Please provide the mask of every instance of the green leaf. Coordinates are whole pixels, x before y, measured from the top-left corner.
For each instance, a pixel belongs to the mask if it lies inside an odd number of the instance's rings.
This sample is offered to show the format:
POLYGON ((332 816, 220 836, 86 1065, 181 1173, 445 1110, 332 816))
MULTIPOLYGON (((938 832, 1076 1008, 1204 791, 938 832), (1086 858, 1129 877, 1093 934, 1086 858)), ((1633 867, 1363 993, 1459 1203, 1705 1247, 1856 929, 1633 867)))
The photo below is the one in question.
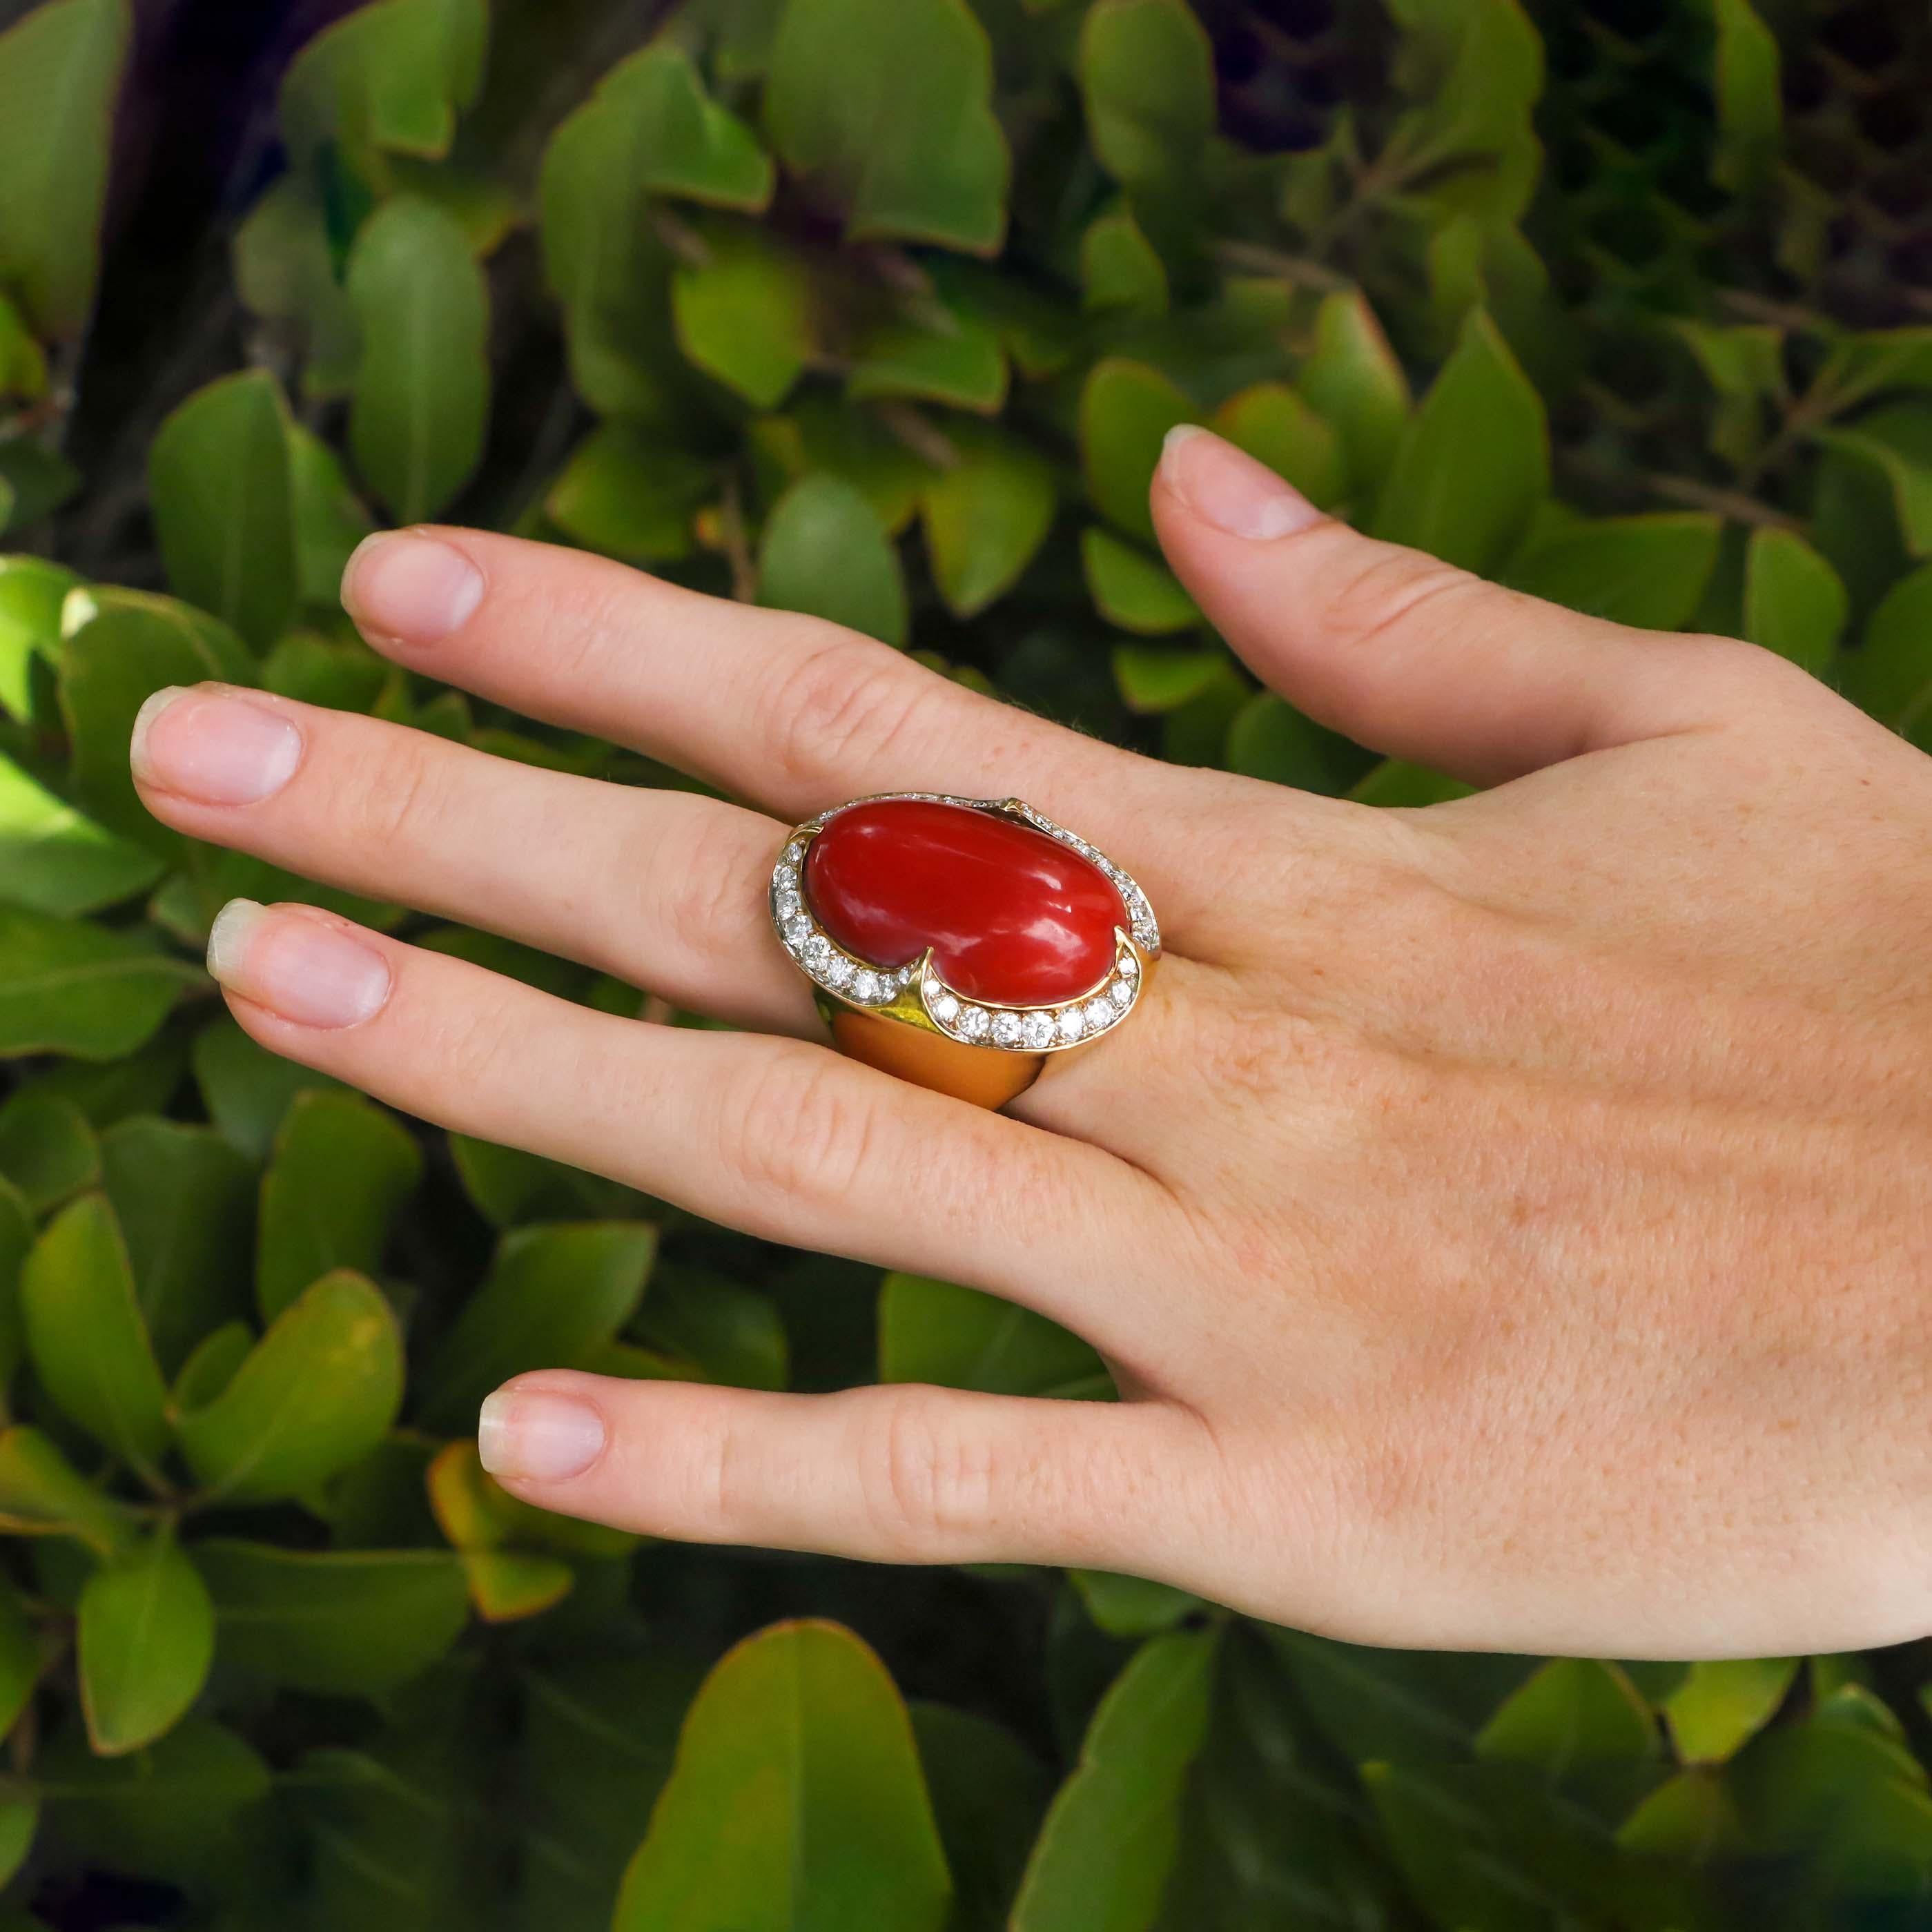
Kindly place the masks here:
POLYGON ((154 952, 138 940, 88 923, 56 919, 38 913, 0 908, 0 1057, 54 1052, 92 1060, 111 1060, 135 1051, 155 1031, 184 988, 200 979, 197 970, 154 952))
POLYGON ((1145 1643, 1103 1699, 1088 1730, 1076 1768, 1054 1800, 1031 1857, 1013 1913, 1012 1932, 1055 1932, 1077 1925, 1084 1932, 1142 1932, 1153 1924, 1180 1847, 1183 1801, 1190 1770, 1206 1738, 1211 1708, 1216 1638, 1210 1633, 1163 1635, 1145 1643))
POLYGON ((1863 416, 1850 426, 1820 432, 1820 442, 1872 466, 1883 479, 1892 495, 1901 537, 1912 556, 1932 556, 1932 402, 1906 400, 1882 406, 1863 416))
POLYGON ((1406 1766, 1376 1761, 1363 1766, 1360 1773, 1378 1822, 1412 1893, 1421 1901, 1435 1924, 1451 1928, 1480 1927, 1486 1932, 1544 1932, 1551 1920, 1541 1896, 1496 1844, 1494 1828, 1469 1795, 1456 1787, 1467 1781, 1466 1773, 1454 1780, 1406 1766))
POLYGON ((251 1040, 232 1021, 224 1017, 204 1028, 196 1037, 191 1054, 195 1077, 209 1116, 226 1140, 253 1162, 266 1162, 286 1112, 299 1094, 312 1088, 340 1089, 333 1078, 273 1054, 251 1040))
POLYGON ((1230 771, 1328 796, 1346 795, 1361 775, 1365 755, 1348 740, 1322 727, 1270 692, 1248 697, 1228 728, 1225 764, 1230 771))
POLYGON ((896 1272, 884 1277, 878 1304, 878 1380, 885 1382, 917 1382, 1008 1395, 1105 1398, 1112 1394, 1112 1382, 1099 1355, 1087 1342, 1031 1310, 975 1290, 927 1277, 896 1272))
POLYGON ((1376 512, 1375 534, 1480 572, 1492 572, 1507 556, 1550 485, 1548 436, 1541 401, 1486 314, 1474 310, 1464 325, 1458 344, 1402 436, 1376 512))
POLYGON ((467 1432, 483 1398, 512 1376, 536 1367, 580 1368, 629 1321, 642 1296, 656 1250, 656 1230, 642 1222, 524 1227, 503 1236, 488 1280, 466 1301, 432 1362, 422 1385, 422 1412, 430 1426, 467 1432))
POLYGON ((1091 146, 1103 168, 1130 188, 1174 182, 1198 170, 1203 148, 1214 130, 1216 110, 1213 53, 1206 31, 1183 0, 1097 0, 1084 16, 1078 48, 1078 74, 1091 146))
POLYGON ((220 1653, 226 1665, 291 1688, 324 1694, 382 1696, 417 1676, 446 1653, 468 1621, 469 1599, 460 1564, 453 1553, 440 1550, 310 1552, 224 1538, 196 1544, 194 1556, 214 1602, 220 1653))
MULTIPOLYGON (((290 421, 287 425, 290 485, 296 552, 298 587, 302 602, 332 609, 337 606, 340 584, 350 556, 375 526, 368 509, 353 491, 334 451, 303 425, 290 421)), ((279 688, 265 665, 264 683, 270 688, 279 688)))
MULTIPOLYGON (((34 1239, 34 1222, 27 1198, 10 1181, 0 1178, 0 1403, 6 1402, 13 1380, 25 1358, 25 1334, 19 1296, 19 1280, 21 1268, 34 1239)), ((0 1736, 7 1727, 0 1724, 0 1736)))
POLYGON ((1040 1762, 1001 1725, 970 1712, 934 1703, 913 1703, 910 1717, 940 1835, 958 1894, 957 1932, 1004 1932, 1010 1907, 1050 1796, 1050 1782, 1040 1762))
POLYGON ((380 1262, 394 1219, 422 1178, 422 1156, 415 1138, 390 1113, 359 1095, 335 1090, 312 1090, 296 1095, 284 1115, 271 1161, 262 1181, 256 1279, 256 1300, 263 1319, 272 1322, 312 1282, 334 1270, 374 1274, 380 1262))
POLYGON ((14 304, 0 294, 0 400, 35 400, 44 394, 48 379, 45 355, 14 304))
POLYGON ((961 619, 976 615, 1010 590, 1043 543, 1056 513, 1057 494, 1052 466, 1029 445, 999 429, 959 424, 948 433, 960 460, 928 483, 921 500, 926 538, 936 582, 949 608, 961 619))
POLYGON ((167 1446, 166 1391, 136 1301, 128 1255, 111 1208, 103 1196, 87 1195, 64 1210, 44 1232, 22 1268, 20 1292, 29 1353, 42 1388, 62 1412, 124 1462, 152 1472, 167 1446))
POLYGON ((0 284, 10 285, 39 333, 61 340, 80 334, 91 308, 98 263, 99 234, 112 142, 110 118, 128 46, 132 20, 127 0, 52 0, 32 9, 0 38, 0 284))
POLYGON ((64 916, 85 914, 119 902, 152 884, 164 868, 153 854, 118 837, 44 788, 13 761, 0 756, 0 900, 37 911, 64 916))
POLYGON ((361 229, 350 258, 346 284, 362 330, 362 347, 351 405, 350 438, 358 471, 401 523, 422 522, 442 509, 471 476, 482 453, 489 400, 487 287, 460 226, 447 214, 422 200, 403 195, 386 202, 361 229))
POLYGON ((778 1390, 788 1383, 789 1346, 782 1319, 771 1298, 728 1278, 698 1269, 660 1264, 652 1271, 648 1297, 632 1327, 638 1339, 685 1363, 705 1379, 740 1387, 778 1390))
POLYGON ((703 259, 680 264, 671 277, 671 308, 678 343, 691 362, 760 410, 770 410, 784 400, 816 349, 810 280, 803 256, 755 224, 707 223, 700 232, 703 259))
POLYGON ((1270 382, 1254 384, 1227 399, 1214 413, 1210 425, 1217 433, 1280 475, 1318 507, 1330 507, 1342 496, 1347 482, 1340 438, 1327 420, 1286 384, 1270 382))
POLYGON ((394 1313, 381 1294, 365 1279, 344 1271, 316 1280, 282 1313, 218 1398, 179 1420, 181 1448, 196 1478, 210 1492, 232 1503, 272 1501, 300 1496, 369 1451, 394 1420, 402 1394, 402 1348, 394 1313))
POLYGON ((991 255, 1002 241, 1010 164, 1005 138, 992 110, 992 58, 986 33, 963 0, 788 0, 772 44, 764 97, 766 125, 782 161, 842 207, 848 239, 904 238, 991 255))
POLYGON ((636 563, 661 563, 680 560, 692 554, 694 514, 717 485, 717 467, 621 424, 608 424, 593 431, 578 448, 545 496, 545 512, 564 533, 592 549, 636 563))
POLYGON ((247 1309, 255 1175, 250 1163, 212 1129, 138 1116, 118 1123, 102 1138, 101 1151, 105 1188, 126 1240, 136 1294, 163 1374, 172 1375, 201 1337, 247 1309))
POLYGON ((1416 808, 1470 796, 1475 788, 1465 783, 1404 760, 1385 760, 1352 788, 1348 795, 1354 802, 1381 807, 1416 808))
POLYGON ((110 1759, 94 1756, 77 1726, 56 1738, 35 1768, 52 1829, 75 1857, 107 1869, 148 1877, 192 1882, 206 1871, 238 1863, 237 1828, 244 1815, 269 1794, 271 1773, 255 1750, 234 1732, 199 1716, 188 1718, 146 1750, 110 1759))
POLYGON ((332 398, 348 394, 353 383, 361 337, 353 305, 340 282, 321 196, 314 182, 292 172, 274 182, 256 202, 234 234, 232 266, 236 290, 243 303, 256 316, 283 325, 303 351, 302 389, 310 398, 332 398))
POLYGON ((1066 1573, 1094 1622, 1108 1635, 1123 1640, 1137 1640, 1162 1634, 1204 1608, 1202 1600, 1189 1592, 1157 1581, 1101 1571, 1075 1569, 1066 1573))
POLYGON ((1188 397, 1167 377, 1145 364, 1111 357, 1096 364, 1087 377, 1080 403, 1079 440, 1089 497, 1102 514, 1125 531, 1151 544, 1154 537, 1148 494, 1167 431, 1180 423, 1193 421, 1197 412, 1188 397))
POLYGON ((0 556, 0 705, 16 719, 27 722, 34 715, 36 669, 55 665, 60 658, 62 607, 79 579, 64 568, 32 556, 0 556))
POLYGON ((253 685, 254 672, 241 642, 217 621, 166 599, 124 592, 74 592, 68 614, 86 618, 68 639, 62 653, 59 679, 60 704, 73 748, 72 787, 75 801, 100 824, 172 860, 178 856, 184 842, 151 818, 134 790, 128 758, 133 723, 142 704, 158 688, 212 680, 253 685))
POLYGON ((1084 308, 1090 313, 1122 311, 1149 317, 1166 314, 1171 294, 1166 266, 1129 209, 1120 206, 1098 215, 1082 232, 1080 250, 1080 270, 1084 308))
POLYGON ((340 148, 366 182, 374 186, 383 180, 382 155, 392 152, 427 159, 441 159, 452 147, 458 110, 472 100, 481 83, 489 23, 484 0, 377 0, 310 39, 289 67, 282 84, 280 107, 284 141, 299 164, 314 165, 331 146, 340 148))
POLYGON ((65 458, 34 435, 21 434, 0 440, 0 530, 28 530, 67 503, 78 492, 83 480, 79 470, 65 458))
POLYGON ((1112 653, 1116 684, 1130 709, 1138 713, 1157 715, 1174 712, 1215 686, 1227 670, 1227 659, 1216 648, 1120 645, 1112 653))
POLYGON ((1504 574, 1504 580, 1526 593, 1623 624, 1666 632, 1684 628, 1696 614, 1718 558, 1723 526, 1717 517, 1701 512, 1664 512, 1570 522, 1519 552, 1504 574))
POLYGON ((255 1334, 245 1321, 230 1321, 204 1334, 193 1347, 174 1379, 170 1394, 170 1409, 176 1418, 207 1406, 227 1387, 255 1346, 255 1334))
POLYGON ((38 1429, 16 1425, 0 1432, 0 1525, 14 1534, 68 1535, 103 1556, 118 1547, 128 1530, 128 1519, 121 1509, 75 1472, 53 1443, 38 1429))
POLYGON ((1808 543, 1791 531, 1763 526, 1753 532, 1747 550, 1744 625, 1747 637, 1819 676, 1831 662, 1849 615, 1849 595, 1834 568, 1808 543))
POLYGON ((1548 1780, 1600 1798, 1614 1793, 1618 1810, 1627 1809, 1660 1754, 1660 1738, 1649 1708, 1622 1671, 1612 1664, 1561 1658, 1544 1665, 1500 1707, 1476 1738, 1475 1750, 1480 1759, 1530 1766, 1548 1780))
POLYGON ((906 592, 898 556, 871 506, 854 488, 828 475, 808 476, 789 488, 773 508, 762 532, 758 552, 759 602, 764 605, 808 613, 902 646, 909 622, 906 592))
POLYGON ((289 419, 279 388, 266 371, 250 370, 219 379, 196 392, 165 418, 148 448, 148 482, 158 537, 172 586, 180 596, 220 617, 256 648, 266 646, 280 634, 293 613, 298 592, 298 558, 291 481, 289 419))
POLYGON ((827 472, 856 488, 872 507, 884 530, 896 536, 913 518, 934 471, 869 408, 854 406, 828 394, 807 392, 785 416, 761 418, 750 428, 755 448, 791 481, 814 470, 827 472))
POLYGON ((658 1798, 650 1830, 624 1878, 613 1932, 707 1932, 728 1924, 736 1932, 835 1932, 874 1925, 900 1932, 940 1932, 948 1920, 952 1891, 906 1710, 882 1664, 859 1639, 836 1624, 805 1622, 777 1624, 739 1645, 712 1671, 686 1716, 671 1777, 658 1798))
POLYGON ((1729 1856, 1746 1850, 1741 1822, 1721 1784, 1708 1773, 1694 1768, 1681 1773, 1650 1793, 1618 1828, 1616 1840, 1619 1850, 1641 1857, 1663 1858, 1700 1864, 1715 1856, 1729 1856))
POLYGON ((164 1529, 94 1571, 82 1591, 79 1606, 76 1638, 82 1702, 90 1742, 98 1754, 116 1756, 150 1744, 172 1728, 200 1694, 212 1664, 214 1644, 214 1610, 202 1580, 169 1530, 164 1529))
POLYGON ((1711 172, 1720 186, 1742 192, 1761 184, 1777 160, 1781 132, 1779 50, 1776 39, 1748 0, 1714 0, 1716 31, 1714 87, 1719 138, 1711 172))
POLYGON ((606 1178, 525 1151, 453 1134, 448 1139, 453 1162, 466 1193, 484 1217, 500 1229, 530 1222, 628 1218, 636 1212, 643 1198, 635 1191, 606 1178))
POLYGON ((59 1096, 30 1089, 18 1093, 0 1109, 0 1173, 19 1190, 30 1210, 41 1214, 99 1181, 101 1149, 88 1120, 72 1102, 59 1096))
POLYGON ((1141 635, 1160 635, 1198 627, 1204 621, 1191 596, 1164 563, 1096 525, 1082 532, 1081 554, 1088 588, 1100 614, 1114 626, 1141 635))
POLYGON ((1006 398, 1007 364, 998 332, 986 322, 945 313, 932 323, 892 322, 866 332, 856 344, 845 394, 854 401, 902 398, 927 400, 988 415, 997 414, 1006 398))
POLYGON ((1922 748, 1932 748, 1932 565, 1927 564, 1895 584, 1870 617, 1860 648, 1846 659, 1843 681, 1846 694, 1874 716, 1922 748))
POLYGON ((1731 1757, 1777 1711, 1796 1676, 1796 1660, 1731 1660, 1694 1663, 1682 1684, 1663 1704, 1679 1755, 1687 1762, 1720 1762, 1731 1757))
POLYGON ((10 1732, 32 1696, 42 1669, 43 1653, 38 1634, 18 1594, 10 1586, 0 1582, 0 1736, 10 1732))

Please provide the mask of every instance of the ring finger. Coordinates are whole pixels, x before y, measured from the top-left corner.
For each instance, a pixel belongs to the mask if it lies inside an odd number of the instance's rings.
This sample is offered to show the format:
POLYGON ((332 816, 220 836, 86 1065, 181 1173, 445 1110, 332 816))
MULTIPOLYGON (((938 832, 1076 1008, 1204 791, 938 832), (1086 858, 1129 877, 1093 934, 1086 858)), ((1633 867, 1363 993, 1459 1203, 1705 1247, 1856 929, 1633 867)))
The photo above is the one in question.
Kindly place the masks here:
POLYGON ((142 798, 158 818, 186 834, 244 850, 327 884, 484 927, 647 987, 679 1006, 766 1029, 806 1034, 818 1030, 808 992, 771 940, 764 887, 785 828, 759 814, 693 794, 618 787, 497 759, 420 731, 251 691, 209 686, 155 694, 138 721, 131 756, 142 798))

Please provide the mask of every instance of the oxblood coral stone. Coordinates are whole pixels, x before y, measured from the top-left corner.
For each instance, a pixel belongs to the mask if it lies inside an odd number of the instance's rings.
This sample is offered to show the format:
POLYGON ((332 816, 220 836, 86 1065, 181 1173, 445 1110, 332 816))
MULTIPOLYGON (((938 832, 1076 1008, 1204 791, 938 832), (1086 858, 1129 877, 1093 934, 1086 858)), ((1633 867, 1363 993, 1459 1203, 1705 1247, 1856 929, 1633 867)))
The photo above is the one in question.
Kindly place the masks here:
POLYGON ((811 843, 804 870, 806 896, 822 927, 842 946, 883 968, 913 962, 930 946, 938 970, 952 988, 974 999, 1013 1005, 1048 1004, 1086 992, 1106 976, 1114 960, 1114 928, 1130 923, 1118 892, 1108 877, 1078 853, 1027 825, 967 807, 922 800, 880 800, 859 803, 836 813, 811 843))

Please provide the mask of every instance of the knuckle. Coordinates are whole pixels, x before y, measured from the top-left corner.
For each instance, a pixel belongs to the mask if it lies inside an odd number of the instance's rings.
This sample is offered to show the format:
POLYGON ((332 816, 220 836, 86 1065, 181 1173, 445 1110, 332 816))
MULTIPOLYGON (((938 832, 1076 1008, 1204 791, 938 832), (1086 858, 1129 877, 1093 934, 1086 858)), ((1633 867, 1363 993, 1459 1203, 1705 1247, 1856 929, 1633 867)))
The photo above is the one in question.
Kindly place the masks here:
POLYGON ((731 1084, 722 1100, 723 1157, 754 1203, 781 1198, 809 1209, 832 1210, 847 1204, 876 1166, 883 1125, 874 1103, 850 1078, 850 1069, 838 1058, 818 1048, 802 1047, 731 1084))
POLYGON ((746 904, 754 903, 761 882, 752 876, 744 840, 729 820, 706 813, 675 847, 659 846, 660 860, 644 884, 644 903, 637 909, 644 931, 668 940, 676 953, 698 962, 711 962, 733 950, 734 941, 743 930, 746 904))
POLYGON ((1356 648, 1384 646, 1398 643, 1425 617, 1431 620, 1448 615, 1466 601, 1484 594, 1486 586, 1466 572, 1426 554, 1390 545, 1375 544, 1367 556, 1349 564, 1318 598, 1318 620, 1324 631, 1347 639, 1356 648))
POLYGON ((763 732, 778 770, 794 785, 810 789, 856 764, 889 755, 908 734, 920 701, 920 679, 890 648, 830 626, 813 623, 817 636, 799 662, 772 686, 763 732))
POLYGON ((867 1520, 883 1547, 900 1556, 920 1556, 988 1523, 996 1514, 1004 1477, 1002 1453, 988 1434, 960 1429, 953 1417, 953 1405, 932 1390, 922 1388, 886 1393, 872 1408, 860 1431, 855 1460, 867 1520))

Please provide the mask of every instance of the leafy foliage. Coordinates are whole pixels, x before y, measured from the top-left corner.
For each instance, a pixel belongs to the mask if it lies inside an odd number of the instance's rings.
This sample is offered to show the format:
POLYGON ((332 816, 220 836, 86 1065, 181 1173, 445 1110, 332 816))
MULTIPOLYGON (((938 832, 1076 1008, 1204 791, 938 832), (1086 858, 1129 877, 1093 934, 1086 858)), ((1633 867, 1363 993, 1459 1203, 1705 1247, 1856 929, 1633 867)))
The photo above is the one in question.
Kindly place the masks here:
POLYGON ((852 624, 971 682, 1164 756, 1386 806, 1456 795, 1436 774, 1373 758, 1252 686, 1154 550, 1145 488, 1167 429, 1208 422, 1327 508, 1546 598, 1655 629, 1720 629, 1784 655, 1932 749, 1932 327, 1927 325, 1932 27, 1866 0, 1636 10, 1598 0, 1340 0, 1324 10, 1210 0, 685 0, 650 37, 611 0, 373 0, 316 34, 279 74, 274 148, 236 159, 230 308, 154 313, 141 224, 106 219, 111 160, 138 177, 146 123, 124 0, 40 0, 0 31, 0 1924, 334 1928, 950 1926, 964 1932, 1248 1932, 1260 1927, 1816 1928, 1921 1922, 1932 1877, 1924 1655, 1676 1665, 1390 1654, 1257 1626, 1159 1585, 1088 1573, 865 1576, 830 1562, 674 1549, 543 1515, 490 1482, 470 1441, 476 1402, 503 1376, 538 1365, 814 1391, 876 1376, 1068 1400, 1112 1397, 1100 1358, 1054 1325, 962 1286, 778 1252, 554 1163, 405 1121, 256 1048, 220 1014, 196 956, 224 898, 305 895, 608 1011, 639 1011, 641 994, 498 940, 327 893, 155 826, 128 780, 128 728, 150 691, 215 678, 381 716, 553 768, 655 784, 660 768, 443 692, 368 652, 335 600, 343 562, 377 523, 451 514, 624 558, 700 588, 852 624))

